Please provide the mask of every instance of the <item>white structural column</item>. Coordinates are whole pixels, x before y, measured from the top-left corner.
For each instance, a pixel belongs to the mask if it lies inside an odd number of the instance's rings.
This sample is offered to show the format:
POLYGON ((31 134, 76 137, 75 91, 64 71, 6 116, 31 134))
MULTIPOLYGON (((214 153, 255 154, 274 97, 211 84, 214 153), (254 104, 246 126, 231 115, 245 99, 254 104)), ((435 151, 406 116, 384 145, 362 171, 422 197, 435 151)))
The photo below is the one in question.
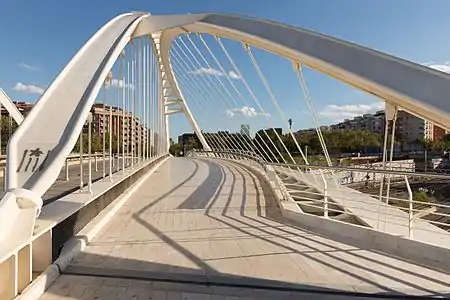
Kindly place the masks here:
POLYGON ((131 59, 131 77, 132 85, 134 88, 131 93, 131 97, 130 101, 131 105, 131 140, 131 167, 134 168, 135 150, 136 139, 135 134, 136 130, 135 129, 136 120, 135 119, 135 112, 136 90, 135 70, 136 65, 135 40, 132 40, 131 43, 132 50, 131 59))
MULTIPOLYGON (((122 89, 122 173, 126 172, 125 171, 126 152, 125 149, 125 124, 129 122, 124 121, 126 120, 126 97, 127 93, 126 91, 128 88, 127 84, 127 80, 125 78, 125 67, 124 58, 126 54, 126 53, 122 52, 121 57, 122 64, 122 68, 124 71, 122 75, 123 86, 122 89)), ((129 139, 129 137, 127 134, 127 139, 129 139)), ((127 142, 127 148, 128 146, 128 140, 127 142)))
POLYGON ((16 106, 6 93, 0 87, 0 107, 3 106, 19 126, 21 124, 24 118, 23 116, 17 108, 16 106))
POLYGON ((142 108, 141 106, 142 112, 142 116, 141 114, 142 122, 141 120, 142 126, 142 131, 141 135, 143 139, 143 148, 142 159, 147 159, 147 135, 146 133, 148 125, 147 126, 146 112, 147 92, 148 92, 147 81, 148 72, 147 67, 147 63, 148 59, 147 54, 148 47, 147 43, 147 39, 144 39, 143 58, 143 89, 142 108))
POLYGON ((169 119, 170 115, 168 113, 168 107, 166 106, 164 107, 165 111, 165 125, 166 143, 166 149, 164 150, 168 151, 170 148, 170 136, 169 119))
POLYGON ((106 80, 103 84, 102 95, 102 123, 103 121, 102 130, 102 162, 103 176, 101 177, 105 178, 106 176, 106 114, 105 116, 106 110, 106 89, 105 84, 106 86, 106 80))
POLYGON ((142 124, 143 126, 141 106, 143 95, 143 82, 142 78, 143 60, 143 39, 139 37, 137 45, 138 49, 137 56, 137 65, 138 63, 137 71, 137 85, 138 89, 137 91, 136 108, 135 112, 138 126, 137 131, 138 136, 137 137, 137 145, 138 145, 136 157, 137 157, 136 161, 137 163, 141 160, 142 156, 142 124))
POLYGON ((171 70, 167 70, 162 58, 165 55, 169 55, 169 53, 161 53, 161 31, 152 35, 155 47, 154 49, 155 53, 158 58, 158 69, 160 72, 161 79, 162 97, 164 108, 163 107, 164 117, 164 126, 163 130, 165 133, 164 149, 165 148, 167 152, 170 147, 170 127, 169 118, 171 114, 176 113, 183 112, 187 118, 189 122, 200 141, 200 142, 205 150, 211 150, 200 128, 195 120, 178 87, 178 85, 173 77, 173 81, 169 80, 168 71, 171 75, 172 71, 170 65, 167 67, 171 70), (176 107, 174 109, 170 107, 176 107))

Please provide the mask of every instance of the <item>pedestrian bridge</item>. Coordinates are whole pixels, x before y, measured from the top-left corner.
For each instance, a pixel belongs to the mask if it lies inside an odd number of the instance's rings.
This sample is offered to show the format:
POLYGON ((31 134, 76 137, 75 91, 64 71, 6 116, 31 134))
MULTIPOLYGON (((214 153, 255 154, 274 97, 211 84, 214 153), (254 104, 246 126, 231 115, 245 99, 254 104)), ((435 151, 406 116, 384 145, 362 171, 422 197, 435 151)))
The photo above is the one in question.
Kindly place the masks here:
POLYGON ((424 192, 424 186, 444 190, 450 177, 446 174, 413 172, 392 160, 397 112, 402 109, 450 130, 450 113, 446 100, 450 90, 450 75, 385 54, 306 30, 263 20, 217 14, 174 16, 153 16, 146 13, 129 13, 118 16, 103 27, 86 43, 45 92, 8 142, 4 193, 0 205, 0 299, 367 299, 422 299, 450 297, 450 207, 447 200, 424 192), (304 74, 308 67, 379 97, 386 105, 382 166, 335 166, 330 155, 304 74), (319 144, 315 154, 308 156, 300 138, 291 129, 286 116, 300 109, 294 100, 277 101, 287 85, 290 97, 303 96, 319 144), (172 114, 184 115, 195 136, 184 142, 185 148, 169 154, 172 114), (69 172, 68 160, 74 148, 79 154, 78 164, 69 172), (291 80, 275 68, 283 69, 283 61, 290 69, 291 80), (253 134, 249 127, 235 128, 244 121, 259 129, 253 134), (322 164, 312 163, 317 156, 324 159, 322 164), (267 59, 268 55, 276 56, 280 63, 267 59), (351 182, 341 180, 345 171, 351 182), (93 152, 100 143, 100 155, 93 152), (238 57, 237 44, 243 55, 238 57), (58 106, 58 118, 53 117, 58 106))
POLYGON ((289 295, 292 299, 313 297, 319 294, 332 296, 350 297, 354 292, 387 295, 394 293, 420 295, 446 294, 449 288, 450 275, 443 271, 417 265, 403 258, 373 250, 365 239, 360 240, 336 238, 305 229, 301 225, 283 217, 275 195, 264 177, 245 165, 222 159, 169 158, 149 176, 138 183, 139 187, 126 202, 121 204, 114 216, 92 239, 89 243, 75 258, 41 299, 52 299, 56 296, 78 298, 88 294, 101 295, 106 298, 123 293, 123 299, 132 299, 132 295, 142 296, 155 291, 180 294, 201 294, 249 297, 256 299, 269 295, 276 299, 284 298, 289 295), (158 286, 161 281, 173 282, 173 287, 158 286))

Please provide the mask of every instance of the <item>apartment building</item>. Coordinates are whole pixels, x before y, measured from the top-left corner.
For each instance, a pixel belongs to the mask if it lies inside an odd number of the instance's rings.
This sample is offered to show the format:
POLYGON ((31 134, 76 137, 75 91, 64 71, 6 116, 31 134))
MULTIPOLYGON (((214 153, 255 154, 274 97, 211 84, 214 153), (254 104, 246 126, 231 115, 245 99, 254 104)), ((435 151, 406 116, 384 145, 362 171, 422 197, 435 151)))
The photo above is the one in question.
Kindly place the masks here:
MULTIPOLYGON (((397 117, 395 130, 397 138, 402 141, 402 149, 406 151, 421 150, 421 145, 420 141, 424 139, 435 141, 441 140, 447 132, 443 129, 426 120, 415 116, 405 111, 399 111, 397 117)), ((365 114, 361 116, 354 117, 353 119, 347 119, 337 124, 330 125, 330 129, 335 130, 367 130, 379 134, 384 135, 385 125, 385 112, 382 110, 372 114, 365 114)))
POLYGON ((330 130, 366 130, 380 134, 384 134, 385 122, 385 115, 384 111, 378 111, 373 114, 365 114, 361 116, 354 117, 353 119, 345 119, 344 121, 337 124, 330 125, 330 130))
MULTIPOLYGON (((315 134, 317 132, 316 129, 317 128, 310 128, 306 129, 303 129, 299 130, 293 134, 308 133, 315 134)), ((320 126, 320 130, 323 132, 331 130, 331 127, 329 126, 320 126)))
POLYGON ((140 120, 132 114, 128 112, 124 112, 121 108, 106 105, 103 109, 103 104, 95 103, 91 109, 92 119, 92 132, 100 137, 104 134, 109 134, 110 130, 113 136, 115 136, 124 134, 125 142, 125 146, 131 145, 134 136, 135 143, 139 143, 139 141, 145 141, 147 138, 147 130, 145 124, 141 124, 140 120), (110 115, 111 117, 111 124, 110 121, 110 115))
POLYGON ((178 143, 183 146, 189 143, 193 143, 193 144, 198 142, 199 144, 199 141, 195 133, 185 133, 179 136, 178 137, 178 143))
MULTIPOLYGON (((34 105, 35 104, 22 101, 13 101, 13 102, 21 114, 25 116, 29 113, 34 106, 34 105)), ((2 104, 1 109, 1 115, 4 116, 9 116, 9 114, 5 107, 4 108, 2 104)))
POLYGON ((240 132, 242 135, 250 137, 251 134, 250 125, 246 124, 242 124, 241 127, 240 132))
POLYGON ((444 129, 438 126, 433 125, 433 139, 431 140, 438 141, 442 140, 445 135, 449 133, 444 129))
POLYGON ((408 113, 404 111, 399 111, 396 122, 396 134, 401 140, 403 145, 403 149, 410 150, 414 150, 417 148, 421 148, 419 141, 424 139, 428 139, 432 138, 432 126, 429 122, 408 113))

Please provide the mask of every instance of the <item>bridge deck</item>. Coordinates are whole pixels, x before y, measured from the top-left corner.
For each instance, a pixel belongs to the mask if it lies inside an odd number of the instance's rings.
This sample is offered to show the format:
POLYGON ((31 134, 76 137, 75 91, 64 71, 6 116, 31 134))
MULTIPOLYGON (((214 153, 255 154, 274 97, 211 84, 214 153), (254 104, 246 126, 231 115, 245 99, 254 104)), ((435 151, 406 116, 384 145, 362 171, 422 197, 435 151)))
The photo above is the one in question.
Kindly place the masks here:
POLYGON ((155 172, 122 208, 114 218, 85 249, 41 299, 122 299, 222 299, 227 295, 258 299, 316 299, 318 295, 308 294, 313 290, 322 289, 321 299, 347 299, 349 295, 330 295, 333 291, 348 292, 435 294, 450 291, 450 274, 412 264, 404 260, 323 237, 290 224, 283 220, 273 195, 261 179, 242 167, 232 163, 215 160, 203 160, 171 158, 155 172))

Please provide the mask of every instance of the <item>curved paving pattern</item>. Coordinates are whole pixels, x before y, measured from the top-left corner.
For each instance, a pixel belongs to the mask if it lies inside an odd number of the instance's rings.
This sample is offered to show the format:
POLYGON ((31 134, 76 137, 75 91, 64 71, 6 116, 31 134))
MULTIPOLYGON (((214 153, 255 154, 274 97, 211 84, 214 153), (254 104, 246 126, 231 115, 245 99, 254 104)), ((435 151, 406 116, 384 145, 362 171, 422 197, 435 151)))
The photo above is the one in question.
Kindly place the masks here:
POLYGON ((450 292, 450 274, 415 265, 404 260, 330 239, 302 229, 283 220, 273 195, 262 179, 243 167, 228 161, 200 159, 171 158, 155 172, 122 208, 113 219, 47 292, 41 299, 130 299, 224 299, 228 297, 252 299, 349 299, 351 292, 372 293, 383 295, 401 293, 425 295, 450 292))

